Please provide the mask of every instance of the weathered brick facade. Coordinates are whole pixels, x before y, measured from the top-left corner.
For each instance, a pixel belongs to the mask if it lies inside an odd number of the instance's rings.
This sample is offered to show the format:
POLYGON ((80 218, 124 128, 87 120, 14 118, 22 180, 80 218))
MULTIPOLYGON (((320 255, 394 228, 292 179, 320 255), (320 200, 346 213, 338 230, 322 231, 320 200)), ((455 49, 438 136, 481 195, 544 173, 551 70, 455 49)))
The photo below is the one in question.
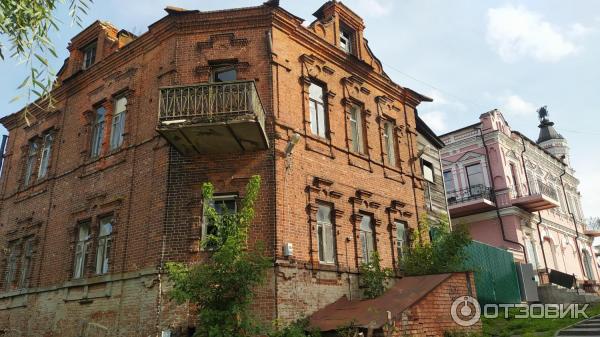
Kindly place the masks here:
POLYGON ((255 309, 264 319, 296 320, 344 295, 359 296, 358 269, 363 257, 359 232, 362 216, 373 217, 375 246, 387 268, 397 266, 397 223, 405 222, 409 230, 417 228, 419 216, 425 212, 421 169, 417 159, 416 106, 427 98, 391 82, 363 38, 363 20, 339 2, 328 2, 315 13, 317 20, 306 28, 300 20, 271 1, 262 6, 232 10, 207 12, 167 9, 168 15, 150 26, 148 32, 138 37, 98 21, 70 41, 71 55, 59 73, 60 86, 53 90, 57 108, 47 111, 32 109, 27 126, 21 111, 0 120, 11 131, 1 181, 0 237, 5 248, 0 265, 4 271, 0 296, 0 329, 12 336, 154 336, 167 329, 183 334, 194 321, 189 308, 174 305, 165 294, 168 284, 161 268, 168 261, 200 262, 208 254, 200 250, 203 202, 200 187, 203 182, 212 181, 218 193, 242 195, 251 175, 260 174, 263 182, 250 241, 263 241, 275 261, 267 284, 258 291, 255 309), (224 63, 236 69, 238 80, 254 81, 266 116, 264 128, 270 146, 266 150, 211 154, 182 155, 156 131, 160 88, 210 82, 215 68, 224 63), (334 238, 334 263, 320 264, 316 218, 319 204, 331 206, 334 238), (311 133, 310 82, 325 87, 326 137, 311 133), (108 272, 97 275, 101 218, 112 217, 108 272), (47 174, 37 179, 43 156, 38 153, 26 184, 32 141, 42 147, 44 135, 50 133, 53 137, 47 174), (123 144, 111 150, 110 138, 117 116, 116 98, 127 98, 123 144), (364 147, 361 154, 352 151, 351 106, 361 106, 364 147), (81 224, 89 224, 83 278, 73 278, 81 224), (103 139, 99 157, 92 157, 99 107, 105 108, 103 139), (83 48, 96 41, 95 64, 82 70, 83 48), (389 156, 384 137, 386 121, 394 126, 391 140, 395 155, 389 156), (340 29, 351 30, 350 53, 340 49, 340 29), (291 156, 284 151, 294 132, 301 137, 291 156), (28 241, 33 243, 31 259, 25 252, 28 241), (284 254, 283 246, 293 247, 293 254, 284 254))

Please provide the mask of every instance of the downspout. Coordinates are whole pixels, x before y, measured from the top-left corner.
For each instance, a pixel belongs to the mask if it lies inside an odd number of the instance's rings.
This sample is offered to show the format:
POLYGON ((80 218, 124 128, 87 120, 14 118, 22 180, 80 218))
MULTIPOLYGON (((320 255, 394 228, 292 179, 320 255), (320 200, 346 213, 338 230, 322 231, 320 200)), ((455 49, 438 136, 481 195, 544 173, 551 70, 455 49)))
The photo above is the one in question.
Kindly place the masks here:
MULTIPOLYGON (((541 212, 537 210, 538 217, 538 221, 536 225, 541 249, 544 263, 544 268, 546 273, 549 273, 545 251, 543 245, 543 241, 541 235, 540 226, 542 222, 541 212)), ((527 173, 527 171, 524 159, 524 153, 526 152, 526 148, 523 137, 519 136, 520 137, 523 148, 521 152, 521 159, 525 176, 528 191, 528 195, 531 196, 531 187, 529 179, 527 173)), ((535 256, 533 260, 535 262, 535 256)))
POLYGON ((448 220, 448 224, 451 232, 453 229, 452 222, 450 216, 447 193, 445 185, 444 171, 442 162, 441 157, 441 150, 437 148, 439 165, 441 171, 442 181, 442 185, 444 193, 444 197, 446 212, 448 220))
MULTIPOLYGON (((495 205, 496 213, 499 223, 502 235, 504 241, 515 244, 521 247, 525 259, 525 263, 528 263, 526 252, 524 245, 516 241, 511 240, 507 238, 504 228, 504 223, 502 218, 500 214, 500 209, 498 206, 497 200, 494 200, 495 205)), ((480 130, 480 135, 485 152, 486 156, 487 164, 487 168, 489 176, 490 183, 494 194, 494 199, 495 199, 495 195, 496 191, 495 185, 490 163, 489 151, 485 142, 483 132, 481 128, 476 128, 480 130)))
POLYGON ((571 212, 566 192, 564 184, 563 177, 566 173, 566 166, 563 162, 563 173, 559 176, 564 197, 567 208, 568 213, 571 215, 575 228, 576 233, 576 237, 575 242, 578 255, 579 264, 582 272, 582 275, 585 277, 586 274, 583 266, 580 249, 578 241, 579 237, 579 234, 577 222, 574 214, 571 212))
MULTIPOLYGON (((411 158, 410 163, 410 167, 412 179, 412 187, 414 204, 415 208, 415 212, 417 223, 417 229, 421 232, 420 218, 419 211, 417 203, 416 188, 415 179, 416 179, 415 175, 414 164, 417 159, 415 156, 413 145, 412 137, 411 133, 413 132, 408 128, 408 115, 406 109, 406 92, 407 91, 403 90, 403 107, 405 120, 407 140, 408 140, 409 155, 411 158)), ((415 119, 417 114, 416 108, 414 109, 415 119)), ((416 129, 416 123, 415 126, 416 129)))

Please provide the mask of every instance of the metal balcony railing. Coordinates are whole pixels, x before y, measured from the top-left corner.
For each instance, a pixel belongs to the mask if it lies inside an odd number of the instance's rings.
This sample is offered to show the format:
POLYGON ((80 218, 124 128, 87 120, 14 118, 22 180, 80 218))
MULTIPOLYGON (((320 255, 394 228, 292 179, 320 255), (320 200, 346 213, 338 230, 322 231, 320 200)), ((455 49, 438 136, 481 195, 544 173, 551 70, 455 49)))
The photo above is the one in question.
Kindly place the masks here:
POLYGON ((159 104, 159 127, 184 124, 190 124, 224 122, 254 116, 264 130, 265 118, 265 113, 257 91, 254 81, 231 81, 233 82, 207 83, 197 85, 165 87, 160 89, 159 104))
POLYGON ((551 198, 551 199, 555 200, 559 200, 558 197, 556 190, 552 187, 541 182, 538 182, 537 186, 535 186, 532 190, 532 194, 541 194, 551 198))
POLYGON ((447 192, 447 199, 449 205, 453 205, 479 199, 485 199, 494 202, 495 198, 493 189, 484 185, 475 185, 468 188, 464 189, 447 192))

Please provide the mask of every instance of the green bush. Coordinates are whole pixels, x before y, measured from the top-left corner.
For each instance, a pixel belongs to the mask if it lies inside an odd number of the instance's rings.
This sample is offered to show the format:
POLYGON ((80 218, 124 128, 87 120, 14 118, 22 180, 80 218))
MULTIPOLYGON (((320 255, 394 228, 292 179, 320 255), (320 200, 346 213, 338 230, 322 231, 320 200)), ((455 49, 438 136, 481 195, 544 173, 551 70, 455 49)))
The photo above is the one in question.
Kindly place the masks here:
POLYGON ((363 290, 363 294, 365 298, 372 299, 380 296, 386 291, 386 281, 393 276, 393 272, 390 268, 381 268, 381 260, 378 253, 374 252, 369 262, 360 264, 360 277, 361 287, 363 290))
MULTIPOLYGON (((203 248, 210 248, 212 255, 205 263, 189 266, 179 263, 168 263, 166 267, 174 288, 169 293, 172 299, 180 303, 188 301, 198 306, 198 329, 195 336, 210 337, 238 337, 257 336, 264 330, 252 316, 249 308, 253 295, 253 290, 265 281, 267 269, 273 264, 264 254, 260 244, 252 249, 247 246, 248 230, 254 216, 254 206, 260 186, 260 176, 254 176, 247 185, 245 197, 238 212, 219 216, 214 208, 209 205, 205 207, 205 213, 208 219, 215 226, 215 230, 203 243, 203 248)), ((213 184, 205 183, 203 187, 204 200, 213 200, 213 184)))
POLYGON ((465 248, 472 242, 466 225, 459 225, 450 230, 447 217, 443 218, 433 226, 434 230, 434 234, 431 241, 425 238, 431 227, 427 215, 423 215, 419 230, 413 235, 412 240, 413 244, 408 249, 401 261, 401 268, 407 276, 412 276, 445 273, 450 272, 464 271, 463 262, 467 258, 465 248))

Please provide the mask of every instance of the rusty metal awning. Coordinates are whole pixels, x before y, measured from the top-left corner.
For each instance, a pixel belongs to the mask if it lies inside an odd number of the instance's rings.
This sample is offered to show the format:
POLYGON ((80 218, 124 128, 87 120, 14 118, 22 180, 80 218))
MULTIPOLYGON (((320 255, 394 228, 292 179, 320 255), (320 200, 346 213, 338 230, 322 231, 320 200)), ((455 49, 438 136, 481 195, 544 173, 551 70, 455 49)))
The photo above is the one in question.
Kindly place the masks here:
POLYGON ((385 293, 381 296, 375 299, 356 301, 350 301, 344 296, 337 301, 316 312, 310 317, 309 325, 321 331, 332 331, 348 325, 351 323, 358 327, 362 327, 367 328, 372 321, 376 328, 381 328, 388 320, 387 311, 391 312, 392 318, 399 318, 401 313, 415 304, 442 283, 451 277, 451 273, 442 274, 409 277, 405 277, 399 280, 385 293))

